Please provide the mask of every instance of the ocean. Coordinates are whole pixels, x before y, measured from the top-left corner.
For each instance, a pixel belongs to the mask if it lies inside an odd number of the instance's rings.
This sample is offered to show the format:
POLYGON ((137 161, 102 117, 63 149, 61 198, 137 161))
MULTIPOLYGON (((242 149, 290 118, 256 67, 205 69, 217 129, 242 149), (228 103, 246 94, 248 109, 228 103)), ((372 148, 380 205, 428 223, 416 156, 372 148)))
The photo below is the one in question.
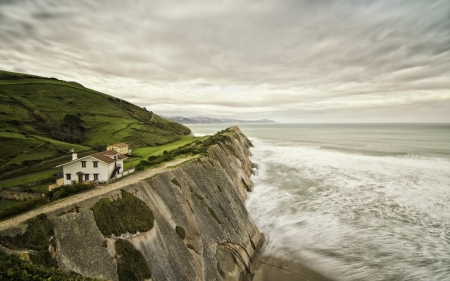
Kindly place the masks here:
MULTIPOLYGON (((264 255, 300 263, 333 280, 450 280, 450 124, 237 124, 254 144, 251 160, 259 166, 258 174, 252 178, 256 186, 246 202, 248 211, 261 231, 266 235, 267 242, 264 255)), ((212 134, 229 126, 225 124, 188 125, 196 135, 212 134)))

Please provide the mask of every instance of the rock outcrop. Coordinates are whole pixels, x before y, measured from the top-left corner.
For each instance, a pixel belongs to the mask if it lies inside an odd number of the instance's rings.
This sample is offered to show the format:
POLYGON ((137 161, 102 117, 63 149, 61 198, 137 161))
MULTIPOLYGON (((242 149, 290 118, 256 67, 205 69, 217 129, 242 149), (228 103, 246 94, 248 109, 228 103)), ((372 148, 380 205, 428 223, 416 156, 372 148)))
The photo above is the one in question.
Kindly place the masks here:
MULTIPOLYGON (((115 280, 121 280, 123 276, 134 275, 136 280, 242 280, 250 275, 252 262, 263 242, 263 237, 249 216, 244 204, 246 193, 252 189, 253 184, 250 178, 254 167, 249 159, 251 143, 237 127, 232 127, 226 133, 229 138, 208 148, 208 156, 195 159, 151 178, 99 197, 90 198, 78 204, 47 214, 48 219, 54 224, 55 249, 51 249, 60 269, 67 271, 74 271, 84 276, 115 280)), ((12 232, 5 231, 1 235, 7 235, 12 232)))

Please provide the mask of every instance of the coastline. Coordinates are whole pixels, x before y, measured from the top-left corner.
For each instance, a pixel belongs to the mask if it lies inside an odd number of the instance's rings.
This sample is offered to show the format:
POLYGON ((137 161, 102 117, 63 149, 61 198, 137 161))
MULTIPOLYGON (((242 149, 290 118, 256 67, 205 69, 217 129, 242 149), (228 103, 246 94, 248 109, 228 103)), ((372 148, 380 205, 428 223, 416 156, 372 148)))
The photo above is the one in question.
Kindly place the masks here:
POLYGON ((262 252, 257 258, 255 264, 254 271, 252 276, 251 281, 276 281, 280 280, 287 281, 331 281, 331 279, 325 277, 314 271, 309 268, 297 263, 269 256, 263 256, 262 252))

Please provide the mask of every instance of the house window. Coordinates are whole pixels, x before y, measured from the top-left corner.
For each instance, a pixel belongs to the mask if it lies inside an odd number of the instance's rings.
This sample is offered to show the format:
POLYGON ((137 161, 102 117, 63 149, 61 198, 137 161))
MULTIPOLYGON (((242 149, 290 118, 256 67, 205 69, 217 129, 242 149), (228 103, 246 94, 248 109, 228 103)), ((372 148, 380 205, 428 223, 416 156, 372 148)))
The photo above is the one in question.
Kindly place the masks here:
POLYGON ((85 181, 89 181, 89 174, 84 174, 84 179, 85 181))
POLYGON ((82 167, 85 168, 86 166, 86 161, 81 161, 82 167))
POLYGON ((100 174, 93 174, 94 178, 94 180, 98 180, 98 175, 100 174))
POLYGON ((69 174, 66 174, 66 180, 71 180, 71 174, 67 173, 69 174))
POLYGON ((96 168, 98 167, 98 161, 93 161, 93 167, 96 168))

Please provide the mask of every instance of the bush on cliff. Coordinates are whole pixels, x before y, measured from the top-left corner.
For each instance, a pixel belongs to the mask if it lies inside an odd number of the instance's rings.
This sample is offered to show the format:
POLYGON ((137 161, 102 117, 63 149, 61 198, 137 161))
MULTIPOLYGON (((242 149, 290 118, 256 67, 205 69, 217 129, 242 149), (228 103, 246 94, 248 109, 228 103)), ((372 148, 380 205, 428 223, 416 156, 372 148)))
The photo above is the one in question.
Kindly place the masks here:
POLYGON ((93 211, 97 226, 105 237, 109 237, 112 235, 119 236, 122 234, 127 232, 132 234, 138 232, 136 231, 143 232, 150 230, 154 224, 154 215, 151 209, 141 200, 130 193, 122 190, 122 198, 111 201, 109 198, 102 198, 90 209, 93 211))
POLYGON ((99 281, 101 280, 96 278, 82 277, 82 276, 72 272, 64 272, 60 270, 53 268, 48 268, 37 266, 19 258, 18 256, 14 255, 8 255, 0 251, 0 280, 9 280, 18 281, 23 280, 46 281, 50 280, 53 281, 73 281, 77 280, 92 281, 99 281))
POLYGON ((180 226, 176 226, 175 230, 177 234, 178 234, 180 238, 184 240, 186 236, 186 234, 184 228, 183 228, 180 226))
POLYGON ((115 241, 116 254, 117 266, 117 270, 119 281, 138 281, 147 279, 151 278, 151 272, 145 259, 141 252, 134 248, 134 247, 130 242, 126 240, 119 239, 115 241))
POLYGON ((0 237, 0 242, 4 244, 9 245, 15 248, 26 249, 30 249, 35 251, 34 253, 30 253, 30 259, 33 263, 49 267, 53 267, 57 265, 55 260, 52 257, 49 251, 49 246, 57 248, 53 239, 54 231, 53 223, 49 220, 45 214, 41 214, 27 221, 28 225, 27 229, 24 234, 13 236, 15 237, 6 236, 0 237))

